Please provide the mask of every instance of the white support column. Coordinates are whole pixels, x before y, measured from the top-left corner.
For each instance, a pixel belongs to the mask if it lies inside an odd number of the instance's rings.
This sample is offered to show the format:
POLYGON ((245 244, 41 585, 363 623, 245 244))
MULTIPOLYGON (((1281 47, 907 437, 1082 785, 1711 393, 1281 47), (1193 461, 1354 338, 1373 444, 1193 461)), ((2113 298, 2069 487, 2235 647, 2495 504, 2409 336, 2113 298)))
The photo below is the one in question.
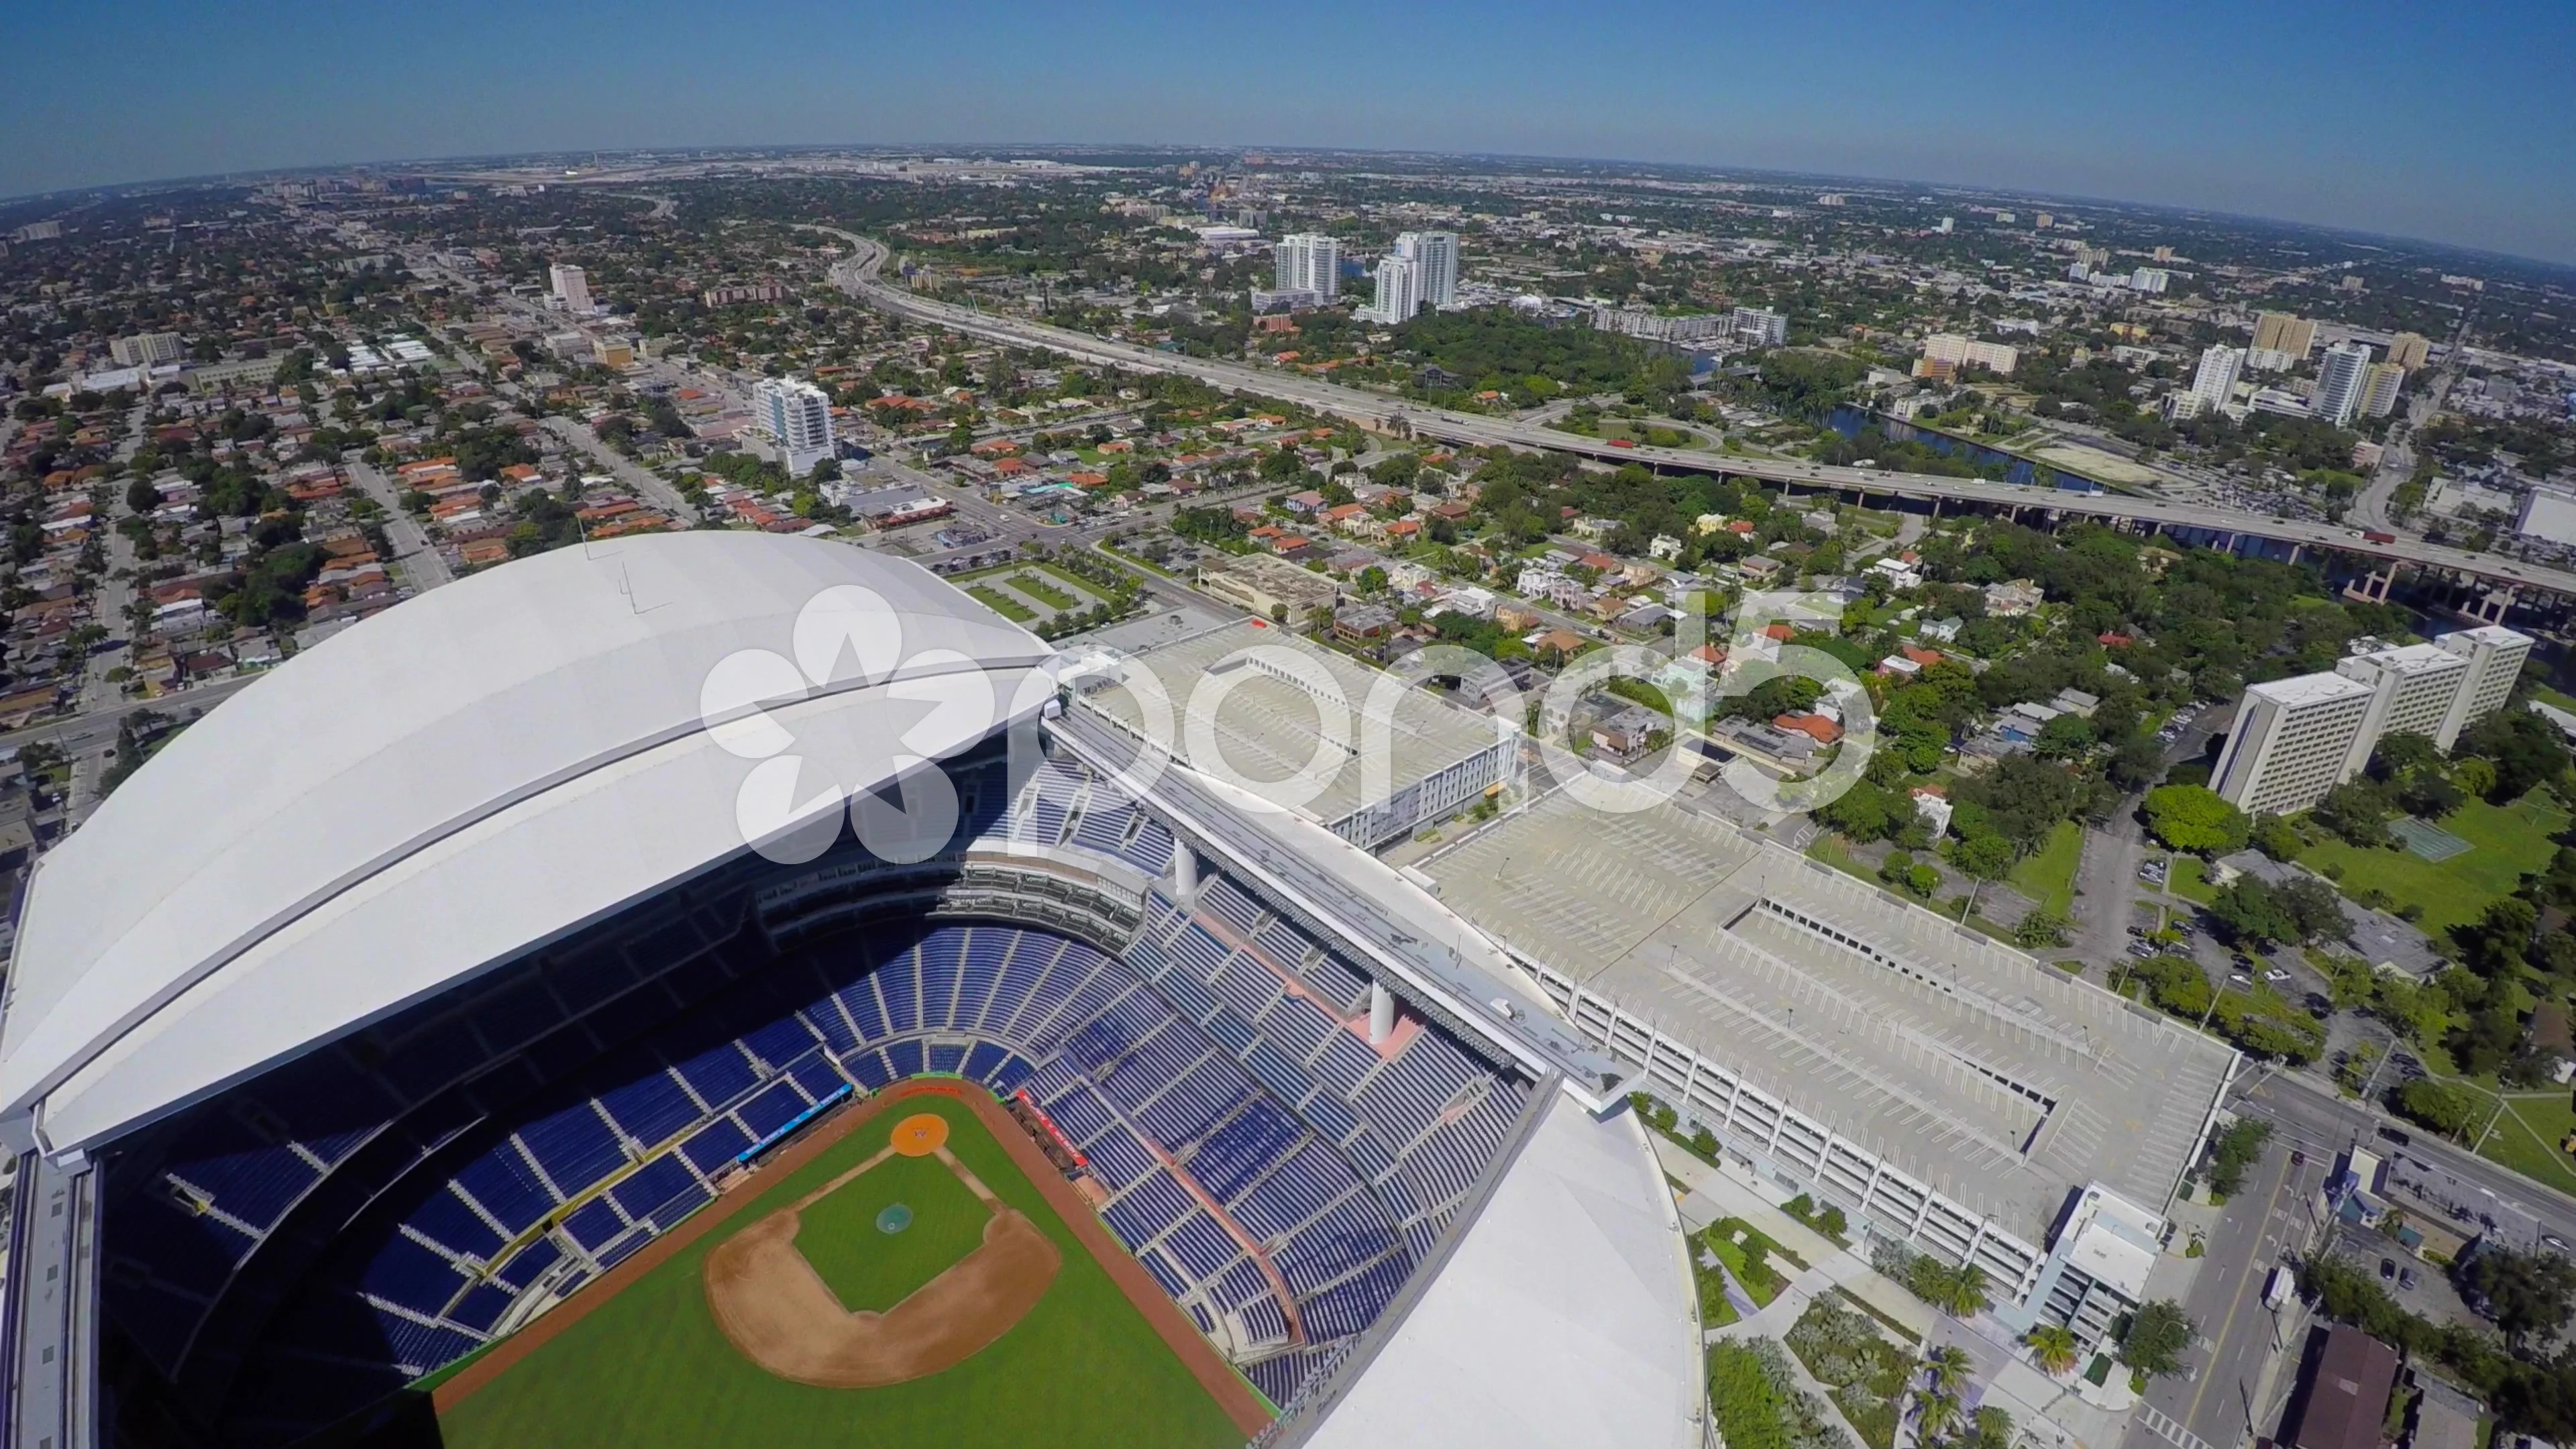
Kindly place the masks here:
POLYGON ((1382 984, 1372 981, 1370 991, 1368 1038, 1371 1045, 1382 1045, 1391 1037, 1395 1024, 1395 1000, 1382 984))
POLYGON ((1194 852, 1186 842, 1178 842, 1176 846, 1173 861, 1173 879, 1175 891, 1182 905, 1193 904, 1198 891, 1197 861, 1194 852))

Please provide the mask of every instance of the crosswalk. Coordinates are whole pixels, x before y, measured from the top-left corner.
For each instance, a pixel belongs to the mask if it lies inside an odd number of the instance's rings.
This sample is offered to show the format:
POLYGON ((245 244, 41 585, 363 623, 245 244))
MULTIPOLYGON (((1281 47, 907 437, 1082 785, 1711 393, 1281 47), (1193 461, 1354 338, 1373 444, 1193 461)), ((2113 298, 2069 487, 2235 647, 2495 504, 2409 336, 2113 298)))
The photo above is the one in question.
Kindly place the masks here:
POLYGON ((2149 1405, 2141 1404, 2137 1411, 2139 1421, 2155 1434, 2181 1449, 2212 1449, 2208 1442, 2192 1433, 2182 1424, 2149 1405))

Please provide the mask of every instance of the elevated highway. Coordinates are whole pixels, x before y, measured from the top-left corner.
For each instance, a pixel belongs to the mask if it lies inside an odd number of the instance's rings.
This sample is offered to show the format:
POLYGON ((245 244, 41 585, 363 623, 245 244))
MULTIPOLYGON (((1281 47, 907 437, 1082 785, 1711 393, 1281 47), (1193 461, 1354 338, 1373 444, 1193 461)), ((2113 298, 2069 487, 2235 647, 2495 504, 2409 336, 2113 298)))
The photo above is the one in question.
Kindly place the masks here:
POLYGON ((2499 594, 2543 593, 2576 600, 2576 573, 2414 539, 2376 542, 2348 528, 2167 500, 1813 463, 1799 460, 1715 455, 1699 451, 1620 445, 1548 429, 1535 423, 1440 409, 1249 363, 1185 356, 918 296, 877 276, 888 255, 882 244, 849 232, 817 227, 845 240, 855 251, 830 269, 833 284, 881 311, 997 343, 1049 350, 1088 362, 1146 372, 1187 376, 1209 385, 1292 402, 1369 427, 1465 446, 1499 445, 1571 453, 1611 462, 1749 478, 1804 490, 2132 521, 2169 530, 2197 530, 2227 538, 2257 538, 2370 559, 2374 571, 2422 570, 2478 582, 2499 594))

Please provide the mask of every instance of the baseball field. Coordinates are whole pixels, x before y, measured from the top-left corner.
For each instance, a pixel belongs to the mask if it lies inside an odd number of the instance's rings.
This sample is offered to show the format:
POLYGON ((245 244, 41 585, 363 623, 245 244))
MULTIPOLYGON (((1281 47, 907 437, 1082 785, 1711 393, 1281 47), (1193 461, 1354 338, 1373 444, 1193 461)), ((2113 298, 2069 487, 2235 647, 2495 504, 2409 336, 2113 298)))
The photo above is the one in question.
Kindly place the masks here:
POLYGON ((1266 1423, 1267 1411, 987 1095, 965 1083, 910 1082, 850 1110, 780 1152, 780 1160, 595 1285, 437 1384, 437 1439, 453 1449, 585 1444, 661 1449, 852 1442, 897 1449, 998 1445, 1131 1446, 1135 1449, 1234 1449, 1266 1423))

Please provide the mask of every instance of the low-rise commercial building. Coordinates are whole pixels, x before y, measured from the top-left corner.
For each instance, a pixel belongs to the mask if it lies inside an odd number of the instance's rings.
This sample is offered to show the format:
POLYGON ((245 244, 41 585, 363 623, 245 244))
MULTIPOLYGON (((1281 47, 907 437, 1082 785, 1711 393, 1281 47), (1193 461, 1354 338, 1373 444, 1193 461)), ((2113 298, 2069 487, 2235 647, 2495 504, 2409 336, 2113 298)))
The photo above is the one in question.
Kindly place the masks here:
POLYGON ((1266 619, 1301 620, 1313 609, 1333 607, 1339 598, 1339 588, 1332 579, 1270 556, 1255 554, 1203 561, 1197 581, 1208 593, 1266 619))

